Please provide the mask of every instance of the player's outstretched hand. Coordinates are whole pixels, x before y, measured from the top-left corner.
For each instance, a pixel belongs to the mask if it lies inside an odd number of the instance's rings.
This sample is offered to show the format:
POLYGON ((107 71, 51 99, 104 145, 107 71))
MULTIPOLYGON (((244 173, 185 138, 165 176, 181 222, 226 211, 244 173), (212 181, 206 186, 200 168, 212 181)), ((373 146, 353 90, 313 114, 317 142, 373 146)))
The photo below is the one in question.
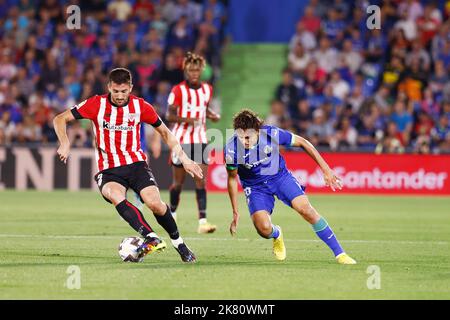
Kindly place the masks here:
POLYGON ((210 119, 214 122, 218 122, 221 118, 222 117, 218 114, 214 114, 210 119))
POLYGON ((186 172, 192 176, 193 178, 196 177, 200 179, 204 178, 203 177, 203 174, 201 169, 199 165, 193 161, 191 159, 189 162, 185 163, 183 163, 183 166, 186 172))
POLYGON ((70 149, 70 145, 66 144, 61 144, 57 150, 57 154, 59 155, 61 161, 65 163, 67 163, 67 160, 69 155, 70 149))
POLYGON ((236 211, 234 214, 233 212, 233 221, 231 222, 229 230, 232 236, 236 235, 237 231, 237 228, 239 220, 239 215, 236 211))
POLYGON ((331 170, 324 172, 324 178, 326 186, 329 186, 334 192, 337 189, 341 190, 343 186, 341 178, 340 178, 331 170))

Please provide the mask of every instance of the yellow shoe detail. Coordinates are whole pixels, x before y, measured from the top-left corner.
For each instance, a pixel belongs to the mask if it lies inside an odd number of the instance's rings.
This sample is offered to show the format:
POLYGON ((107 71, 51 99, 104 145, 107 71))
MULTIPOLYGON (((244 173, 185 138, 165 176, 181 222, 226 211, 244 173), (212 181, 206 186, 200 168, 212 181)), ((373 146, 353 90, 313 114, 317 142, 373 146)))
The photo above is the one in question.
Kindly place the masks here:
POLYGON ((283 235, 282 232, 281 227, 278 226, 280 234, 279 234, 278 238, 274 239, 273 240, 273 252, 276 258, 276 259, 281 261, 286 259, 286 250, 283 239, 283 235))
POLYGON ((347 254, 346 253, 342 253, 337 256, 336 257, 337 262, 340 264, 353 265, 357 263, 356 261, 347 254))

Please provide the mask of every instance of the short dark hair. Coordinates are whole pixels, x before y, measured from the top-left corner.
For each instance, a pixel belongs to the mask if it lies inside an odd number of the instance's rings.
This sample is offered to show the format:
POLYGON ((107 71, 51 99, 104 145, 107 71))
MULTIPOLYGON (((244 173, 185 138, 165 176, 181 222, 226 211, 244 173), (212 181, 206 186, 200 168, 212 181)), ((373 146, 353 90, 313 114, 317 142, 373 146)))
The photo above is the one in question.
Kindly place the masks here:
POLYGON ((259 118, 257 114, 251 110, 247 109, 243 109, 233 117, 233 126, 235 130, 240 129, 244 130, 251 129, 259 130, 263 123, 263 121, 259 118))
POLYGON ((111 70, 108 76, 108 83, 113 82, 117 84, 122 84, 126 83, 127 84, 131 84, 132 82, 132 78, 131 73, 128 69, 124 68, 116 68, 112 70, 111 70))

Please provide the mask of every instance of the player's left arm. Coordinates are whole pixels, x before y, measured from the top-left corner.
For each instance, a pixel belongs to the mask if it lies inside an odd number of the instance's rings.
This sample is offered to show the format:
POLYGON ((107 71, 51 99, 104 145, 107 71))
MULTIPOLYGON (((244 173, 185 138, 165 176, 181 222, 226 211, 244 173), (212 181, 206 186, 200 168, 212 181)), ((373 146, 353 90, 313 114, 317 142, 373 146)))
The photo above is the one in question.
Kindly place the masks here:
POLYGON ((221 116, 219 114, 212 110, 208 107, 206 110, 206 118, 212 120, 214 122, 218 122, 220 120, 221 116))
POLYGON ((207 103, 206 114, 206 118, 212 120, 213 122, 217 122, 220 120, 221 116, 210 108, 210 102, 212 98, 213 94, 213 88, 211 85, 207 85, 209 86, 210 93, 210 97, 207 103))
POLYGON ((150 103, 142 101, 141 117, 141 121, 148 123, 154 127, 164 141, 180 160, 186 172, 190 174, 192 177, 196 177, 202 180, 203 176, 202 171, 199 165, 193 161, 186 155, 177 139, 162 121, 150 103))
POLYGON ((314 146, 306 139, 300 136, 291 133, 292 137, 291 138, 291 146, 295 147, 299 147, 303 148, 308 155, 318 164, 322 171, 324 175, 325 184, 331 188, 334 192, 336 188, 337 189, 342 190, 342 181, 333 171, 314 146))
POLYGON ((150 140, 150 149, 154 158, 156 159, 159 158, 159 157, 161 153, 161 135, 154 132, 153 131, 150 140))
POLYGON ((196 177, 202 180, 203 176, 202 171, 199 165, 189 158, 183 150, 175 135, 169 130, 165 124, 161 120, 161 124, 154 128, 161 136, 164 141, 180 160, 183 166, 187 173, 189 173, 192 177, 196 177))

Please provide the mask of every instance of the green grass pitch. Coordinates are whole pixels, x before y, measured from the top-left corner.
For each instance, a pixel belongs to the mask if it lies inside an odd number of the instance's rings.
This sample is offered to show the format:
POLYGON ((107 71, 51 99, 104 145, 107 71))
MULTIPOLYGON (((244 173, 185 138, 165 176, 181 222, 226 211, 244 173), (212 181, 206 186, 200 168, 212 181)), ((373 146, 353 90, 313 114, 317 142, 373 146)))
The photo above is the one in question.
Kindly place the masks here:
MULTIPOLYGON (((315 235, 310 226, 288 207, 277 202, 272 221, 282 226, 287 248, 287 261, 277 262, 271 252, 271 240, 261 239, 256 233, 246 210, 244 196, 240 195, 241 218, 237 237, 231 238, 228 229, 231 217, 227 194, 209 194, 208 203, 209 220, 219 226, 215 234, 200 235, 196 233, 196 204, 193 192, 183 192, 178 213, 178 224, 182 235, 198 257, 197 264, 183 264, 174 249, 170 247, 162 253, 147 256, 143 264, 123 263, 118 256, 117 246, 124 237, 135 235, 134 231, 120 218, 115 209, 94 192, 30 192, 0 191, 0 299, 428 299, 450 299, 450 197, 401 197, 330 195, 311 195, 310 201, 328 221, 347 252, 359 262, 354 266, 338 266, 329 250, 315 235), (73 265, 80 267, 81 289, 67 289, 68 268, 73 265), (375 275, 369 272, 374 264, 379 267, 381 289, 369 289, 367 285, 375 275)), ((145 217, 160 235, 168 241, 167 236, 146 208, 145 217)), ((163 199, 168 201, 168 193, 162 193, 163 199)))

